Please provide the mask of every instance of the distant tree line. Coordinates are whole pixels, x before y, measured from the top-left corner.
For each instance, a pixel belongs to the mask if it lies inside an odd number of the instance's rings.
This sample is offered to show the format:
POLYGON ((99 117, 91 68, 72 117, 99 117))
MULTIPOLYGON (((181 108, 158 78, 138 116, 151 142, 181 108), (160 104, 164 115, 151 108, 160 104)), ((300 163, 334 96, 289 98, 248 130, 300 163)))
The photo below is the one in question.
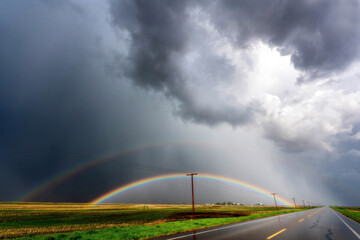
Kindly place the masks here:
POLYGON ((242 203, 228 202, 224 202, 226 201, 222 202, 218 202, 214 204, 216 205, 245 205, 242 203))

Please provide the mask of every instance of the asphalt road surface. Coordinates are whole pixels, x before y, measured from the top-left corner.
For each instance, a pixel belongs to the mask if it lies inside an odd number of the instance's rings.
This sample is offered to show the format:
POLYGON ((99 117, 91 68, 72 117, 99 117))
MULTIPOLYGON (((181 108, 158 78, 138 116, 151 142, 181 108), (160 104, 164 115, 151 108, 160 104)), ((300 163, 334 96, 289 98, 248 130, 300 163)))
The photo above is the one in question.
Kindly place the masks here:
POLYGON ((294 239, 309 240, 315 239, 336 240, 360 240, 360 224, 327 207, 309 210, 261 219, 245 222, 204 229, 196 231, 162 237, 156 239, 179 240, 204 240, 220 239, 229 240, 240 240, 244 239, 249 240, 267 239, 280 240, 290 240, 294 239))

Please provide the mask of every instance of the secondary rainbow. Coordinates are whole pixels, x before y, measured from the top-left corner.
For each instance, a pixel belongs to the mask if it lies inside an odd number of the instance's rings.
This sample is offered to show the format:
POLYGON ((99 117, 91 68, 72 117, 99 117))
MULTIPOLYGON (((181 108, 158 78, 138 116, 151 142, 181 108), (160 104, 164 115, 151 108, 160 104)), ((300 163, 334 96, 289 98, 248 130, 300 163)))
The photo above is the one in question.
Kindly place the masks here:
MULTIPOLYGON (((170 179, 185 178, 187 177, 185 173, 178 173, 172 174, 160 175, 139 180, 130 183, 119 187, 115 189, 108 192, 89 203, 89 207, 102 203, 108 200, 117 195, 127 191, 128 190, 147 184, 156 182, 170 179)), ((268 197, 273 198, 270 192, 264 189, 249 183, 235 179, 227 177, 217 175, 209 174, 200 174, 195 177, 198 178, 215 180, 228 183, 237 185, 255 192, 259 193, 268 197)), ((277 194, 277 200, 283 204, 293 207, 293 204, 277 194)))
POLYGON ((62 171, 48 179, 47 179, 29 190, 20 197, 15 200, 20 201, 30 201, 35 197, 42 192, 44 192, 48 189, 52 188, 61 183, 85 170, 94 166, 105 162, 110 161, 118 157, 128 154, 140 151, 154 148, 175 145, 205 145, 203 146, 210 145, 214 146, 216 143, 211 142, 197 141, 189 141, 185 142, 161 142, 143 145, 132 147, 116 152, 107 155, 94 158, 91 159, 62 171))
MULTIPOLYGON (((118 157, 135 152, 158 147, 173 145, 207 145, 216 146, 217 144, 213 142, 191 141, 185 142, 162 142, 137 146, 132 147, 116 152, 103 156, 99 156, 85 161, 79 164, 62 171, 40 183, 29 190, 16 199, 16 201, 28 201, 32 200, 39 194, 58 185, 76 175, 92 167, 105 162, 110 161, 118 157)), ((288 161, 285 159, 281 160, 292 165, 298 169, 307 172, 313 176, 321 178, 321 180, 326 181, 337 187, 340 190, 346 191, 348 194, 352 194, 356 195, 356 197, 360 196, 359 190, 352 188, 344 183, 340 182, 336 179, 326 175, 322 174, 298 162, 292 161, 288 161)))

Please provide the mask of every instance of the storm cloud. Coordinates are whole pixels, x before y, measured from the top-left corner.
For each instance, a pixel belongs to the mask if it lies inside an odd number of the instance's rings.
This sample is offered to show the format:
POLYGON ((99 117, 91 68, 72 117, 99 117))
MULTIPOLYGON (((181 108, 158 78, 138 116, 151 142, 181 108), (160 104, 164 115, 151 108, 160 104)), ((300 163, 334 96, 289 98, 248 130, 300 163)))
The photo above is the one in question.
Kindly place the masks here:
MULTIPOLYGON (((360 5, 358 1, 267 1, 263 0, 243 1, 114 1, 30 1, 12 0, 0 2, 0 182, 9 182, 0 186, 0 199, 12 200, 52 176, 95 158, 130 147, 162 142, 186 142, 190 145, 170 144, 122 156, 80 174, 31 200, 48 201, 88 201, 102 193, 128 182, 152 175, 178 171, 204 171, 245 180, 276 192, 307 198, 316 194, 321 199, 331 199, 340 203, 357 204, 359 188, 360 92, 359 74, 360 5), (206 146, 200 147, 192 142, 206 142, 206 146), (336 195, 343 188, 342 198, 336 195), (314 171, 307 171, 309 165, 314 171)), ((202 199, 216 201, 216 196, 206 193, 202 199)), ((142 195, 141 191, 125 198, 131 201, 142 195)), ((145 190, 144 200, 151 198, 151 190, 145 190)), ((165 201, 174 202, 182 191, 165 201)), ((163 200, 159 194, 155 201, 163 200)))
POLYGON ((205 43, 207 33, 193 22, 191 18, 191 8, 196 8, 197 4, 193 4, 187 1, 174 1, 170 2, 158 1, 151 2, 143 1, 112 1, 112 8, 113 21, 119 28, 128 32, 132 41, 128 58, 129 68, 125 70, 128 77, 147 89, 153 89, 164 92, 171 99, 175 99, 179 105, 177 111, 183 118, 192 121, 213 125, 225 122, 235 126, 245 122, 251 117, 246 107, 240 103, 228 104, 232 100, 229 95, 224 97, 214 89, 219 85, 223 85, 222 81, 229 82, 233 77, 234 67, 226 57, 211 51, 211 43, 205 43))
MULTIPOLYGON (((70 167, 103 155, 110 151, 135 144, 138 140, 127 125, 131 122, 134 127, 139 114, 129 109, 127 101, 132 101, 132 106, 136 109, 138 100, 126 94, 126 84, 120 85, 114 83, 112 75, 117 74, 111 70, 111 63, 116 54, 123 51, 124 46, 118 44, 113 49, 110 44, 113 34, 105 28, 98 32, 94 26, 104 26, 105 19, 92 15, 92 9, 97 7, 97 14, 102 14, 102 5, 91 4, 82 5, 75 2, 33 1, 7 1, 0 3, 0 31, 2 36, 0 42, 0 133, 1 181, 9 184, 2 184, 0 193, 3 199, 17 199, 25 190, 70 167)), ((86 187, 77 188, 75 181, 88 181, 87 177, 72 181, 73 186, 69 186, 61 191, 73 196, 75 201, 84 201, 88 200, 86 187)), ((49 192, 45 197, 37 199, 46 200, 57 199, 61 201, 70 200, 65 195, 49 192)), ((101 172, 91 173, 98 180, 106 180, 101 172)), ((117 167, 117 173, 130 170, 117 167)), ((102 188, 107 185, 102 183, 98 188, 102 188)), ((122 39, 120 32, 116 40, 122 39)))
POLYGON ((259 39, 273 47, 278 48, 281 53, 285 55, 291 55, 291 60, 295 67, 301 71, 302 75, 299 81, 309 81, 346 69, 359 55, 359 43, 360 31, 357 27, 360 21, 359 14, 359 1, 338 2, 321 0, 315 1, 269 1, 257 0, 255 1, 217 1, 210 6, 211 15, 215 25, 225 34, 231 38, 239 47, 250 45, 252 41, 259 39))
MULTIPOLYGON (((144 88, 163 92, 171 99, 175 99, 175 112, 185 120, 212 125, 227 123, 234 127, 255 122, 262 122, 266 136, 278 143, 287 151, 296 151, 305 149, 307 145, 331 148, 321 140, 328 137, 327 133, 321 135, 316 143, 301 133, 311 134, 311 127, 297 126, 294 131, 300 131, 285 138, 283 122, 278 123, 275 118, 272 124, 268 120, 269 116, 256 120, 258 113, 263 111, 262 106, 268 109, 266 98, 257 96, 244 100, 241 96, 246 95, 246 85, 252 85, 251 73, 254 69, 253 50, 258 42, 275 49, 283 56, 290 56, 291 65, 297 70, 296 84, 312 84, 323 79, 336 78, 358 60, 360 31, 358 26, 360 22, 359 15, 360 6, 356 0, 338 3, 331 1, 200 1, 196 2, 180 1, 111 1, 111 9, 113 24, 129 34, 131 45, 128 57, 129 67, 125 69, 126 75, 144 88), (245 87, 237 89, 236 93, 229 91, 235 82, 245 87), (239 54, 235 56, 230 53, 235 51, 239 54), (275 125, 281 125, 280 129, 275 125)), ((293 104, 290 99, 285 100, 282 96, 273 95, 273 97, 287 102, 279 111, 293 104)), ((338 134, 352 126, 334 126, 344 129, 330 135, 338 134)), ((318 128, 320 122, 324 120, 323 116, 318 119, 319 123, 314 123, 313 127, 318 128)), ((288 120, 289 116, 283 116, 284 121, 288 120)), ((284 81, 295 82, 293 78, 284 81)), ((340 125, 347 120, 340 120, 340 125)), ((269 79, 262 79, 263 83, 269 79)))

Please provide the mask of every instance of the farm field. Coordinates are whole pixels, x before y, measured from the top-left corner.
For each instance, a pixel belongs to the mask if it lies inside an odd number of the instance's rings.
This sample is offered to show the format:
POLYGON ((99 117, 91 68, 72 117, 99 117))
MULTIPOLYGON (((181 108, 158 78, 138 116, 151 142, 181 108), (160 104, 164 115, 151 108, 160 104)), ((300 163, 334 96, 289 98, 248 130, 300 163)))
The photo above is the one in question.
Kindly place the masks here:
POLYGON ((18 238, 25 239, 110 239, 115 237, 119 239, 142 239, 179 232, 219 225, 243 221, 290 212, 304 210, 280 207, 278 213, 274 207, 268 206, 229 206, 207 205, 196 205, 196 219, 192 221, 191 205, 175 205, 153 204, 149 205, 139 204, 101 204, 89 209, 88 204, 70 203, 0 203, 0 239, 18 238))
POLYGON ((331 207, 335 210, 351 218, 357 222, 360 223, 360 207, 331 207))

